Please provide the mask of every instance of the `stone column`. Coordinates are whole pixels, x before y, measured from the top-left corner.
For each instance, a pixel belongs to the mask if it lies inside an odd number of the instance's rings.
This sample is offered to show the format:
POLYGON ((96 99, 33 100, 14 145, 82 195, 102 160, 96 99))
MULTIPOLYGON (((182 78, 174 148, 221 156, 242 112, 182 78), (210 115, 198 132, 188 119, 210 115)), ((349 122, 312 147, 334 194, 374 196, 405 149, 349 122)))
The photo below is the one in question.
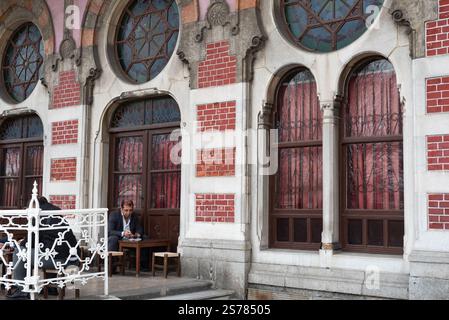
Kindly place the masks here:
POLYGON ((340 118, 339 114, 341 101, 341 97, 337 97, 334 101, 322 101, 321 106, 323 113, 323 198, 323 222, 322 245, 321 254, 327 256, 332 255, 333 251, 340 249, 339 226, 339 138, 339 123, 340 118))

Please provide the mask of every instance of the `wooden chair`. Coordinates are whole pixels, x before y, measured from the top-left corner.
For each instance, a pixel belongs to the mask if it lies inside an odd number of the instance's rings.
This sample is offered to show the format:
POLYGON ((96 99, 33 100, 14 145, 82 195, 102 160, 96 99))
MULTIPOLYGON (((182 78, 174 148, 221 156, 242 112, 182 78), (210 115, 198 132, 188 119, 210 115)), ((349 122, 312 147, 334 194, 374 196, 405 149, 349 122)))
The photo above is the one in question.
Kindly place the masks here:
POLYGON ((155 275, 155 270, 156 268, 161 269, 163 270, 163 274, 166 279, 169 271, 170 264, 169 263, 170 259, 175 261, 174 267, 176 267, 177 275, 179 278, 181 275, 181 263, 180 261, 181 257, 180 253, 164 252, 153 252, 152 263, 152 272, 153 278, 155 275), (162 257, 163 261, 162 264, 158 264, 155 259, 161 259, 162 257))
MULTIPOLYGON (((108 273, 109 277, 112 277, 113 265, 113 258, 120 258, 118 263, 115 263, 115 266, 120 266, 121 270, 121 273, 124 274, 124 252, 116 251, 109 251, 108 254, 108 273)), ((97 259, 98 265, 98 272, 101 272, 101 269, 102 263, 99 255, 97 259)))
MULTIPOLYGON (((65 291, 66 287, 60 288, 58 285, 54 284, 50 284, 46 286, 45 286, 43 290, 43 293, 44 299, 48 299, 48 290, 50 287, 57 288, 58 292, 58 300, 63 300, 65 296, 65 291)), ((56 278, 59 276, 58 271, 59 270, 53 269, 45 269, 44 267, 43 272, 43 278, 46 279, 52 278, 56 278)), ((75 298, 78 299, 80 298, 80 290, 79 288, 75 288, 75 298)))

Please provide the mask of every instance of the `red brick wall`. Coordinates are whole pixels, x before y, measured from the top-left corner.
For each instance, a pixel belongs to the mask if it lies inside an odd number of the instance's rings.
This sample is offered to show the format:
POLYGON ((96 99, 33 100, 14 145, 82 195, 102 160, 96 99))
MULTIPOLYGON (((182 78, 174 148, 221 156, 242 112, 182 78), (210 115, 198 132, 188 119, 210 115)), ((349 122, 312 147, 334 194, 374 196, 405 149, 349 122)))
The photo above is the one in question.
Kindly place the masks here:
POLYGON ((63 210, 71 210, 76 209, 76 196, 74 195, 51 195, 49 201, 53 204, 59 207, 63 210))
POLYGON ((449 135, 442 136, 427 136, 427 147, 428 169, 430 171, 445 171, 449 170, 449 135))
POLYGON ((426 83, 427 93, 427 112, 432 113, 449 112, 449 76, 444 77, 440 77, 429 79, 427 79, 427 85, 426 83))
POLYGON ((429 222, 429 230, 449 230, 449 194, 431 194, 428 198, 429 222))
POLYGON ((209 149, 197 150, 197 156, 196 173, 197 177, 216 177, 231 176, 235 176, 235 158, 236 148, 226 148, 224 149, 209 149))
POLYGON ((216 131, 235 130, 236 124, 236 101, 230 101, 226 102, 220 102, 202 105, 197 105, 197 111, 198 131, 202 132, 207 131, 216 131))
POLYGON ((76 170, 77 162, 76 158, 69 158, 65 159, 51 159, 51 181, 76 181, 76 170))
POLYGON ((55 88, 53 93, 52 108, 60 108, 81 105, 81 87, 79 83, 76 78, 76 74, 74 70, 69 71, 60 72, 59 77, 59 84, 55 88))
POLYGON ((236 56, 230 56, 230 46, 228 41, 220 41, 222 42, 211 43, 207 44, 206 50, 206 60, 200 62, 198 70, 198 87, 203 88, 227 85, 236 83, 236 74, 237 60, 236 56))
POLYGON ((211 222, 234 223, 235 221, 235 195, 227 194, 196 194, 196 222, 211 222))
POLYGON ((431 56, 444 55, 449 53, 449 0, 439 0, 439 19, 436 21, 426 22, 426 36, 427 56, 431 56))
POLYGON ((69 120, 67 121, 56 122, 52 123, 52 143, 53 145, 78 143, 78 127, 79 123, 78 120, 69 120))

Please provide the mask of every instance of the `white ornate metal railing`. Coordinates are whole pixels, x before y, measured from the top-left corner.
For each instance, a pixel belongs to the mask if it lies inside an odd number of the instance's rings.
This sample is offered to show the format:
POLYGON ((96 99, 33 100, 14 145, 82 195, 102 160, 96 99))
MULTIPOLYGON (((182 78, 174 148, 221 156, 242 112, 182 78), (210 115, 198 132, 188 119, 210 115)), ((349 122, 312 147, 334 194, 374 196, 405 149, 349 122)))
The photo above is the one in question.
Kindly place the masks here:
POLYGON ((0 235, 4 236, 6 241, 0 250, 0 263, 5 271, 0 279, 0 283, 7 290, 14 286, 23 292, 30 294, 32 300, 36 299, 36 294, 40 293, 45 286, 52 284, 61 288, 66 287, 75 287, 86 284, 90 279, 99 278, 104 281, 104 294, 108 296, 108 283, 107 226, 107 209, 64 210, 48 211, 43 211, 39 206, 37 190, 37 184, 35 181, 31 200, 27 210, 0 210, 0 235), (42 268, 50 269, 57 273, 57 277, 44 279, 42 268), (98 272, 96 266, 97 261, 103 261, 104 267, 103 272, 98 272))

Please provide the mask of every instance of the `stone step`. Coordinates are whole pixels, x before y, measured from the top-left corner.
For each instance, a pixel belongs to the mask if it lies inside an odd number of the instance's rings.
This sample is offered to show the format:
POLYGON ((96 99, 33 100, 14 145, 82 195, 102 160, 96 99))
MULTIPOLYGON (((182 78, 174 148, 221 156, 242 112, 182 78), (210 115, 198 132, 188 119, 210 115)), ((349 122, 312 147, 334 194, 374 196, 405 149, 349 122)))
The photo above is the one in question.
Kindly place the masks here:
POLYGON ((234 293, 234 291, 230 290, 215 290, 211 289, 209 290, 201 291, 183 294, 177 295, 169 295, 164 297, 154 298, 148 300, 229 300, 234 293))
MULTIPOLYGON (((212 281, 200 280, 192 280, 190 281, 184 281, 180 283, 174 283, 168 284, 161 286, 156 286, 145 288, 138 289, 134 289, 123 291, 110 293, 109 299, 128 300, 151 300, 149 299, 164 297, 169 296, 180 295, 209 290, 212 285, 212 281)), ((104 300, 106 297, 96 296, 89 296, 83 297, 81 294, 81 300, 104 300)))

